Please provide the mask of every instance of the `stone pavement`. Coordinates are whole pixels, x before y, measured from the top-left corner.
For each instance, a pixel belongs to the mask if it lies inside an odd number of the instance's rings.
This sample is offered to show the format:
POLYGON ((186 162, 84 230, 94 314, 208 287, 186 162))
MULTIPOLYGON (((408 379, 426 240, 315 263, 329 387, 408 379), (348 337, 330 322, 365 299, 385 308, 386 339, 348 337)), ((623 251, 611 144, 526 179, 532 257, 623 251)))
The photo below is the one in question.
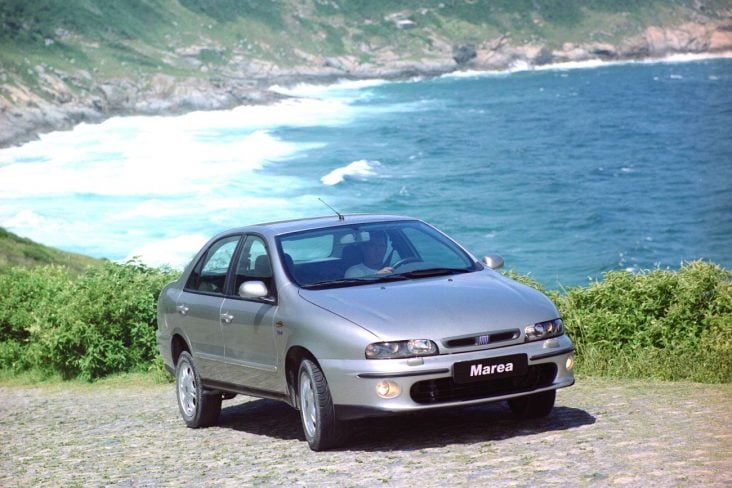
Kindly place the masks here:
POLYGON ((420 486, 703 486, 732 487, 732 386, 580 378, 575 386, 559 391, 554 412, 544 420, 516 421, 504 403, 407 416, 356 421, 350 441, 338 450, 313 453, 304 441, 297 412, 282 403, 241 397, 225 402, 219 426, 199 430, 187 429, 179 416, 172 384, 131 386, 62 384, 47 386, 0 386, 0 487, 73 486, 159 487, 166 486, 420 486))

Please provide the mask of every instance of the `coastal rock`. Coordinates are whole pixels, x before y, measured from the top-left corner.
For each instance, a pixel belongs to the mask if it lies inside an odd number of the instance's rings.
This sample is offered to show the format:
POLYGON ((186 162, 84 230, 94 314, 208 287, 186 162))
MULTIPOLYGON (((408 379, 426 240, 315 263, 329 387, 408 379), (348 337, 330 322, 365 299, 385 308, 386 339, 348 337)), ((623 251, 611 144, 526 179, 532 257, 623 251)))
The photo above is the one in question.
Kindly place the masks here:
POLYGON ((126 110, 132 105, 132 101, 136 98, 136 90, 130 81, 126 80, 110 80, 102 84, 98 85, 98 89, 103 97, 99 103, 99 108, 105 112, 112 113, 126 110))
POLYGON ((582 46, 577 46, 571 43, 565 43, 560 50, 552 51, 552 54, 554 62, 576 62, 586 60, 590 58, 588 50, 582 46))
POLYGON ((663 29, 658 27, 653 26, 648 28, 644 35, 648 47, 649 53, 653 56, 661 56, 670 52, 700 52, 708 49, 708 38, 705 27, 697 24, 685 24, 674 30, 663 29))
POLYGON ((456 46, 453 52, 453 59, 457 65, 464 65, 472 60, 477 57, 477 54, 475 46, 471 44, 464 44, 462 45, 456 46))
POLYGON ((587 46, 590 55, 595 56, 602 59, 613 59, 617 57, 618 53, 616 48, 613 44, 605 42, 595 42, 587 46))
POLYGON ((477 56, 470 64, 471 69, 486 70, 503 70, 527 67, 536 64, 545 64, 554 59, 543 59, 546 53, 545 46, 538 44, 527 44, 519 46, 513 46, 509 42, 505 41, 500 43, 496 49, 481 49, 477 52, 477 56))
POLYGON ((711 33, 708 46, 709 50, 715 52, 719 52, 732 51, 732 20, 728 20, 718 25, 720 26, 711 33))
POLYGON ((619 57, 633 58, 652 57, 660 57, 671 54, 685 53, 722 52, 732 50, 732 33, 729 29, 731 21, 727 20, 723 22, 703 24, 691 23, 686 23, 674 28, 662 28, 654 26, 648 27, 642 34, 625 39, 620 45, 617 51, 619 57))
MULTIPOLYGON (((115 115, 143 114, 158 115, 182 113, 186 111, 223 109, 246 103, 269 103, 284 97, 267 89, 274 84, 285 86, 302 82, 329 83, 342 78, 356 79, 379 78, 397 79, 418 76, 433 76, 462 69, 483 70, 504 70, 556 63, 591 60, 638 59, 679 53, 732 52, 732 18, 717 20, 699 17, 700 22, 688 22, 669 28, 650 26, 639 34, 614 43, 608 42, 566 43, 558 48, 552 48, 540 39, 516 42, 508 33, 494 38, 456 44, 434 32, 426 32, 422 53, 410 52, 408 56, 379 38, 364 39, 358 43, 360 55, 325 56, 295 48, 298 63, 286 66, 234 52, 225 64, 205 64, 200 57, 209 50, 222 58, 227 51, 212 43, 201 43, 161 53, 161 59, 185 60, 206 72, 200 76, 181 78, 158 73, 149 78, 133 75, 116 79, 95 80, 94 74, 84 69, 68 72, 42 64, 29 67, 39 83, 33 88, 11 72, 0 72, 0 147, 21 143, 37 136, 39 132, 69 128, 80 121, 97 121, 115 115)), ((593 39, 608 39, 610 34, 598 32, 593 39)))
POLYGON ((339 57, 330 57, 325 59, 324 66, 328 68, 332 68, 343 73, 350 73, 358 69, 358 63, 355 57, 351 56, 343 56, 339 57))

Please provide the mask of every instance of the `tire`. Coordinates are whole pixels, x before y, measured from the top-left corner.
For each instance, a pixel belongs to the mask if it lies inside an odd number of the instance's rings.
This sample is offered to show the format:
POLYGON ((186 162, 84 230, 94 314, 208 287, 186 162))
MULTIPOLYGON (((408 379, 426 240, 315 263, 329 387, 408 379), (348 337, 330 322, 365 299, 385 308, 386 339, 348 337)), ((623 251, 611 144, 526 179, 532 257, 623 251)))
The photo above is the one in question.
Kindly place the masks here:
POLYGON ((222 395, 207 391, 202 386, 201 380, 190 353, 185 351, 180 354, 176 367, 176 394, 180 413, 187 426, 191 428, 199 428, 211 426, 217 423, 221 409, 222 395))
POLYGON ((327 382, 318 365, 309 359, 304 359, 300 365, 298 379, 298 403, 304 435, 312 451, 320 451, 335 447, 344 441, 346 436, 346 423, 336 420, 335 411, 327 382))
POLYGON ((511 399, 507 401, 510 408, 514 414, 521 418, 542 418, 548 416, 551 412, 554 406, 556 395, 556 389, 533 394, 511 399))

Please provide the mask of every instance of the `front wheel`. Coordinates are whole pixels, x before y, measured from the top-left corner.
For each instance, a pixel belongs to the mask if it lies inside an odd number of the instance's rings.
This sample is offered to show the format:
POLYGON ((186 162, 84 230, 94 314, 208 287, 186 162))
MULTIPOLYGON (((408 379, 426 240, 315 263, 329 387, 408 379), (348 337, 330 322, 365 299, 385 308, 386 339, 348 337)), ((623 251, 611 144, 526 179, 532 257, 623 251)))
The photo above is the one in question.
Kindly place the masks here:
POLYGON ((188 427, 193 428, 207 427, 215 424, 218 420, 221 411, 222 395, 204 390, 198 372, 195 367, 192 356, 185 350, 180 355, 176 367, 176 390, 180 413, 188 427))
POLYGON ((549 415, 554 406, 556 395, 556 389, 533 394, 511 399, 507 401, 510 408, 519 418, 542 418, 549 415))
POLYGON ((334 447, 344 440, 346 432, 346 427, 344 423, 336 419, 334 407, 326 379, 318 365, 310 360, 306 359, 301 362, 299 372, 298 395, 300 413, 304 433, 311 450, 320 451, 334 447))

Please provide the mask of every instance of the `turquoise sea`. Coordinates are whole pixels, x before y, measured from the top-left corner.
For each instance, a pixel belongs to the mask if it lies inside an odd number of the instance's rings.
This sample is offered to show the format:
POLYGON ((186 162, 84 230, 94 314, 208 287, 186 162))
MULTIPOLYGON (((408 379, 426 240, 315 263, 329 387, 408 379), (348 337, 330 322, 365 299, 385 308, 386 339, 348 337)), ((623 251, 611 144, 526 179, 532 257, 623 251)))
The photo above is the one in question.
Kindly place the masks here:
POLYGON ((641 63, 569 65, 501 73, 465 73, 428 80, 344 82, 326 87, 271 88, 298 97, 273 106, 241 107, 227 111, 194 113, 177 117, 125 117, 45 135, 38 141, 0 151, 0 226, 43 243, 117 261, 140 255, 146 263, 182 265, 210 235, 225 228, 259 222, 329 214, 319 197, 343 213, 366 212, 399 213, 421 218, 444 230, 476 254, 499 253, 511 269, 529 274, 550 287, 580 285, 608 270, 677 267, 686 260, 707 259, 732 269, 732 58, 641 63))

